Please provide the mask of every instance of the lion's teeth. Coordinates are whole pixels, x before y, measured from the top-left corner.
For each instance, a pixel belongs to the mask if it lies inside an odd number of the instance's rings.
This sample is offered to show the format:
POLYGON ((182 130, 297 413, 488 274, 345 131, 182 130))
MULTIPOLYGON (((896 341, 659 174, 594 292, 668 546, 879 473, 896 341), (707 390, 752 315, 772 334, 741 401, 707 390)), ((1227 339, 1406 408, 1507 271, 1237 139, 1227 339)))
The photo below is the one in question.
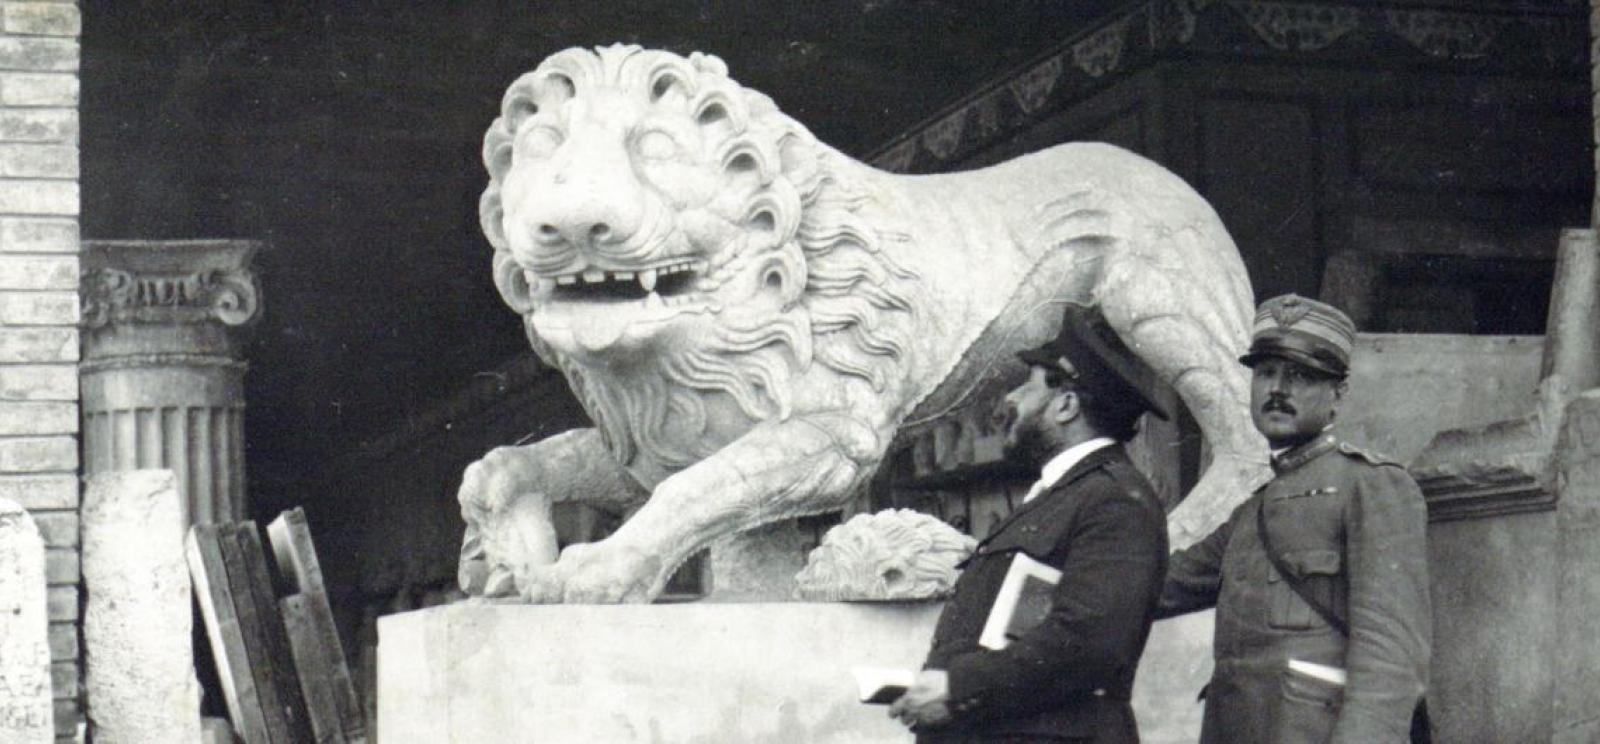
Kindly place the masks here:
POLYGON ((658 273, 656 269, 647 269, 642 271, 638 275, 638 280, 642 289, 648 293, 653 293, 655 288, 658 273))
POLYGON ((627 281, 633 280, 635 276, 634 272, 628 271, 618 271, 613 275, 616 280, 627 281))
POLYGON ((653 310, 663 308, 663 299, 658 293, 651 291, 644 300, 645 308, 653 310))
POLYGON ((569 285, 577 284, 577 275, 563 275, 558 277, 557 278, 557 283, 564 286, 569 285))
POLYGON ((598 270, 591 270, 583 272, 583 279, 589 283, 600 283, 604 281, 605 277, 604 271, 598 270))

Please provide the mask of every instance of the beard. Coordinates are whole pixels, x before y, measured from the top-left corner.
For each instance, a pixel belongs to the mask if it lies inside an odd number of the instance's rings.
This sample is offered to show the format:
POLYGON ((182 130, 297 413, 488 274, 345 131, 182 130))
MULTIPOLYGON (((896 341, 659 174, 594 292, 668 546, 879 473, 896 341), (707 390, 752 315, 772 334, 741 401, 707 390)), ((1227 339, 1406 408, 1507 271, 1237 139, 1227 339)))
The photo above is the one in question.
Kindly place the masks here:
POLYGON ((1002 454, 1006 460, 1031 469, 1036 469, 1043 465, 1052 450, 1051 444, 1040 427, 1030 418, 1017 417, 1012 411, 1012 420, 1008 429, 1008 434, 1002 447, 1002 454))

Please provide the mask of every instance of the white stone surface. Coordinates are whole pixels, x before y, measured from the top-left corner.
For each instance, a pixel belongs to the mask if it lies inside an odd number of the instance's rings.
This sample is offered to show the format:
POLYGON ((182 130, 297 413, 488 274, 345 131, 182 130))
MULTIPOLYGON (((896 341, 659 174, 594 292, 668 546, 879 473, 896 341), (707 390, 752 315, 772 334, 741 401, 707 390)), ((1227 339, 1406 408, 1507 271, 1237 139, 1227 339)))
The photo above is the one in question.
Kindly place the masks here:
POLYGON ((850 667, 860 665, 918 668, 926 654, 938 605, 870 605, 789 603, 620 606, 539 606, 462 603, 379 619, 378 730, 383 744, 442 744, 446 742, 583 742, 673 744, 696 742, 760 742, 764 744, 852 744, 912 741, 905 729, 887 717, 886 707, 858 704, 850 667))
POLYGON ((167 470, 142 470, 99 474, 89 478, 83 505, 83 573, 87 599, 84 619, 88 712, 97 744, 197 744, 201 741, 199 699, 192 652, 192 611, 190 582, 183 550, 184 516, 174 474, 167 470))
MULTIPOLYGON (((608 744, 846 744, 911 742, 904 729, 886 717, 886 707, 857 704, 850 668, 856 665, 921 668, 941 604, 833 603, 690 604, 607 607, 487 604, 477 600, 380 618, 379 624, 377 729, 384 744, 451 744, 471 742, 604 742, 608 744)), ((1142 739, 1148 744, 1191 744, 1197 739, 1202 708, 1194 698, 1210 674, 1211 612, 1156 623, 1136 678, 1133 701, 1142 739)))
POLYGON ((674 567, 718 539, 782 519, 840 509, 867 483, 895 442, 990 399, 1021 375, 1012 353, 1056 336, 1065 302, 1097 307, 1122 339, 1180 394, 1205 437, 1212 464, 1168 521, 1176 547, 1203 535, 1268 476, 1266 445, 1249 420, 1247 372, 1236 360, 1245 349, 1255 299, 1238 251, 1214 210, 1180 178, 1136 154, 1101 143, 1067 143, 979 171, 908 177, 877 171, 825 145, 763 95, 734 82, 720 58, 619 46, 558 52, 510 87, 483 146, 491 180, 479 204, 483 228, 494 248, 494 280, 544 360, 562 370, 597 426, 596 437, 573 434, 495 453, 467 472, 460 495, 468 527, 463 554, 464 576, 510 574, 521 597, 536 602, 640 602, 657 596, 674 567), (550 503, 615 498, 619 479, 648 488, 648 498, 608 539, 568 547, 555 559, 530 560, 521 548, 549 535, 510 504, 530 498, 546 523, 550 503), (512 513, 526 539, 500 539, 494 521, 512 513), (550 465, 575 459, 587 464, 582 472, 550 465))
POLYGON ((24 509, 12 501, 0 500, 0 744, 48 744, 54 740, 54 727, 47 611, 44 544, 35 525, 24 509))

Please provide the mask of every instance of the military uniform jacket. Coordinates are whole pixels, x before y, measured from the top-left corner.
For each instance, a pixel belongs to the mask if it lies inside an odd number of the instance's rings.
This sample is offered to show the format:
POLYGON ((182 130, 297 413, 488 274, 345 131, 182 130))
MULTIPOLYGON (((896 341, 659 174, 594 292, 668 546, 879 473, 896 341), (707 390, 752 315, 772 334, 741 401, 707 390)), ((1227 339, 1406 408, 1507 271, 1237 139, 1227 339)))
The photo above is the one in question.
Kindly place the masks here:
POLYGON ((1158 614, 1164 617, 1216 605, 1215 670, 1207 691, 1202 744, 1385 744, 1407 742, 1412 712, 1424 689, 1430 655, 1431 619, 1427 572, 1425 503, 1417 486, 1401 466, 1324 435, 1274 460, 1275 478, 1239 507, 1225 524, 1202 541, 1173 556, 1158 614), (1257 525, 1260 508, 1271 545, 1317 600, 1347 622, 1349 638, 1327 623, 1279 575, 1264 552, 1257 525), (1287 671, 1290 658, 1346 669, 1344 688, 1287 671))
POLYGON ((1168 551, 1163 511, 1147 480, 1132 466, 1119 444, 1089 453, 1050 488, 1019 507, 981 542, 968 560, 936 628, 927 667, 948 671, 952 723, 918 731, 918 742, 1138 742, 1129 699, 1136 665, 1145 643, 1160 589, 1168 551), (1008 568, 1019 552, 1063 571, 1052 608, 1043 622, 999 652, 976 645, 1008 568))

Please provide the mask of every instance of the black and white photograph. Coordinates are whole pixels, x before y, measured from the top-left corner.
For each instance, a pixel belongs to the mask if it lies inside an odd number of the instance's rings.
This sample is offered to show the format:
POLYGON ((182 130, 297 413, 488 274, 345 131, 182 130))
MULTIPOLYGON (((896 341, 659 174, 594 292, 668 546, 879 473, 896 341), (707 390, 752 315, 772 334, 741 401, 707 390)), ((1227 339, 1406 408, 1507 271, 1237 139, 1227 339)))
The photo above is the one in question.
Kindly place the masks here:
POLYGON ((683 0, 382 1, 0 0, 0 744, 1600 744, 1600 198, 1600 0, 683 0))

